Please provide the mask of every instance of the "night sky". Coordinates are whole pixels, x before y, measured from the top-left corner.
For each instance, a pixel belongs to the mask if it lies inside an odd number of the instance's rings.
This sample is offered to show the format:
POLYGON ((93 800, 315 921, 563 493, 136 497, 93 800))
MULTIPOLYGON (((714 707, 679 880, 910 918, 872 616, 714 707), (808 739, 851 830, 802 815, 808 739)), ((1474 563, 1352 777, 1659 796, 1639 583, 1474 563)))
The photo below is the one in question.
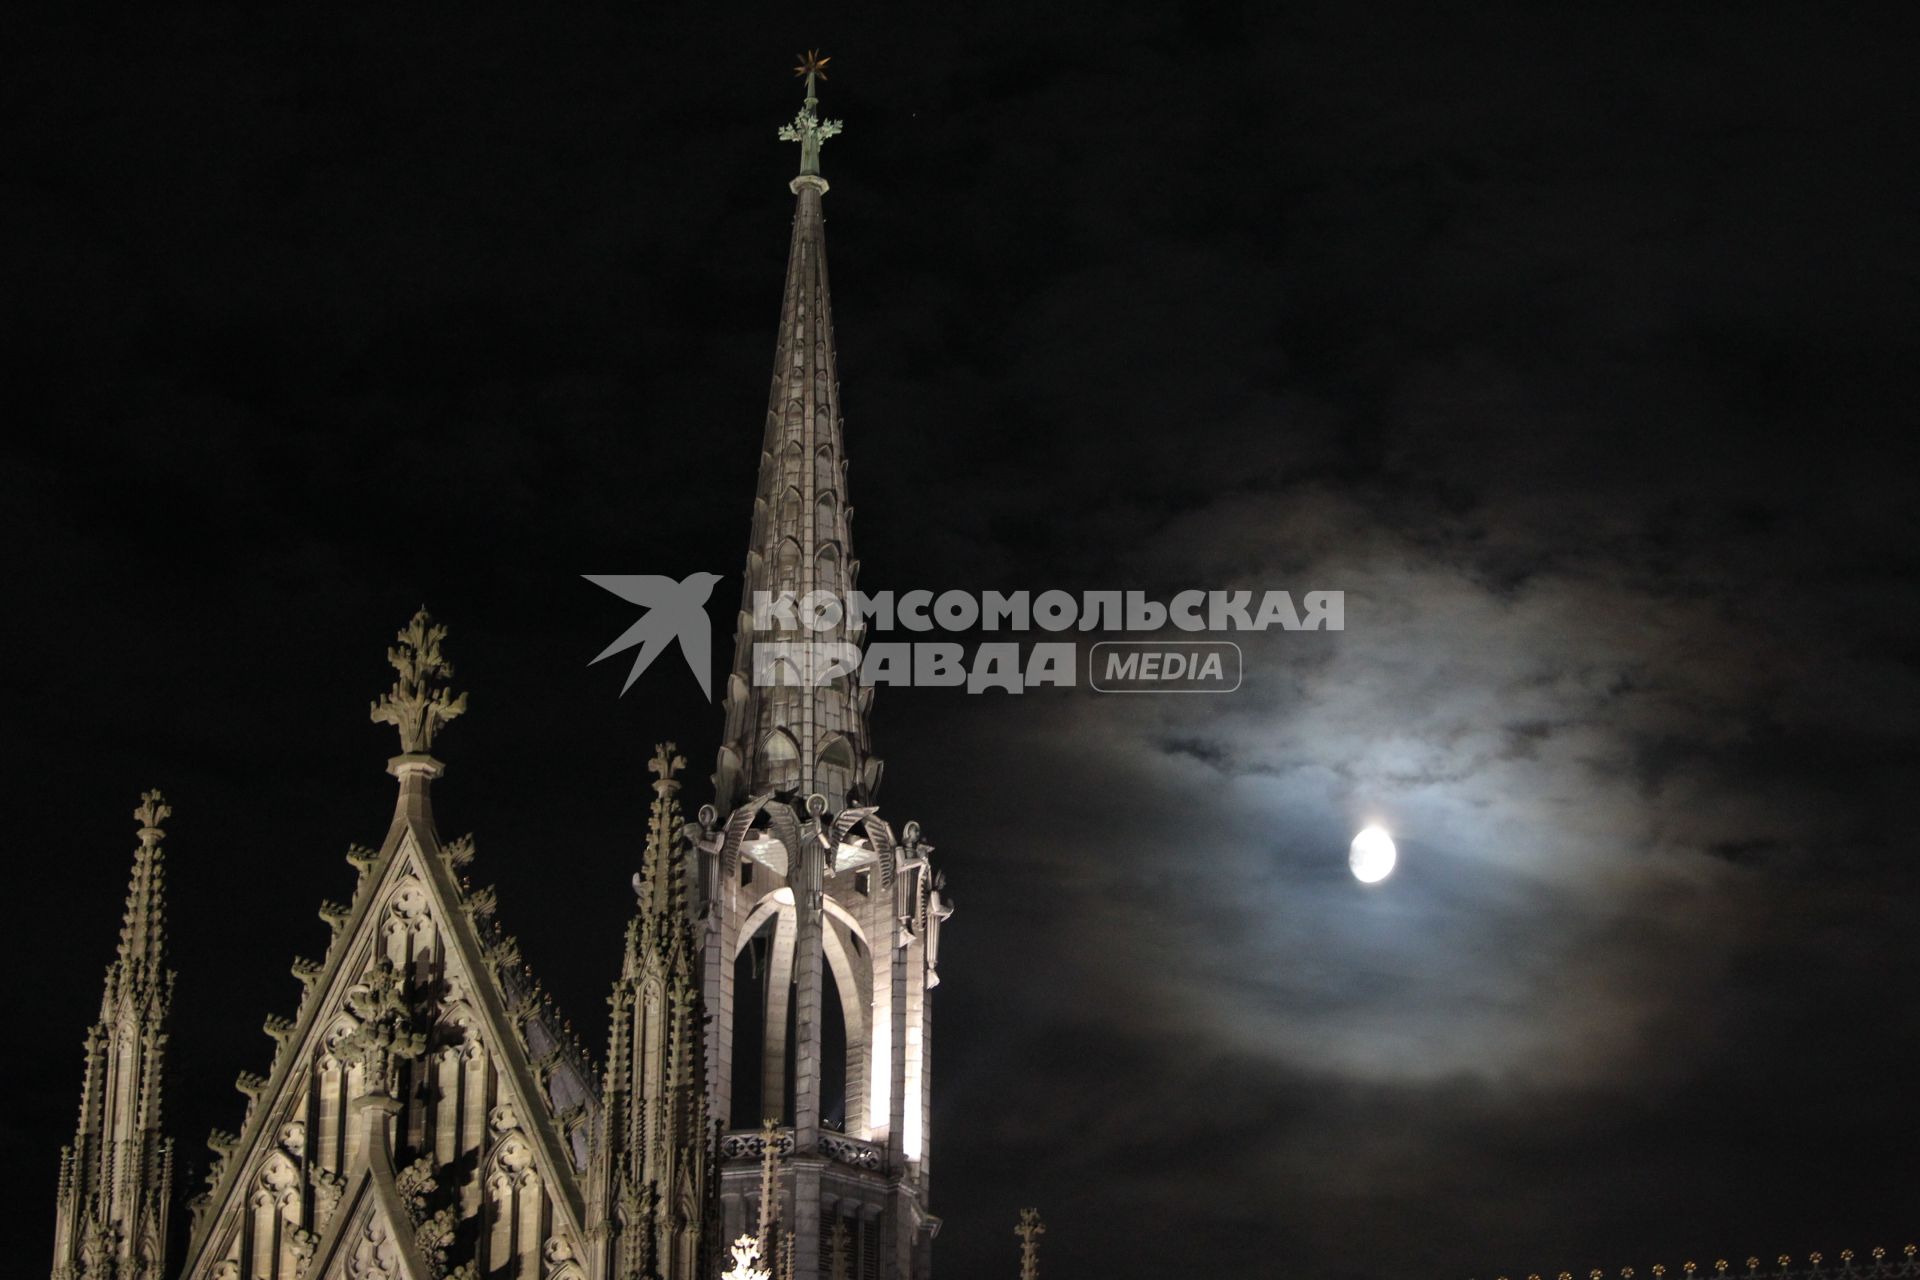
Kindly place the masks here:
POLYGON ((529 961, 597 1046, 640 851, 650 745, 674 737, 705 778, 722 726, 678 660, 660 661, 623 699, 624 662, 586 663, 635 616, 581 573, 727 573, 710 609, 724 638, 740 583, 791 212, 793 54, 830 53, 827 214, 861 584, 871 589, 1344 589, 1347 631, 1248 636, 1245 686, 1218 698, 882 689, 874 712, 887 815, 922 822, 955 897, 936 999, 934 1198, 940 1275, 1013 1275, 1015 1210, 1043 1209, 1047 1276, 1470 1277, 1903 1244, 1918 1231, 1914 801, 1920 754, 1918 147, 1911 47, 1846 5, 1308 5, 1049 11, 1035 5, 612 12, 348 7, 51 9, 9 23, 5 99, 5 727, 10 981, 0 1135, 26 1191, 21 1249, 51 1232, 56 1151, 72 1132, 82 1041, 114 943, 141 788, 164 788, 178 985, 169 1122, 197 1193, 207 1130, 239 1120, 233 1076, 270 1058, 260 1020, 296 1005, 289 961, 325 949, 317 903, 349 892, 348 842, 377 842, 390 815, 392 731, 366 721, 392 633, 423 600, 440 616, 471 711, 438 742, 442 833, 468 832, 529 961), (1400 872, 1370 889, 1347 874, 1346 840, 1371 818, 1401 839, 1400 872))

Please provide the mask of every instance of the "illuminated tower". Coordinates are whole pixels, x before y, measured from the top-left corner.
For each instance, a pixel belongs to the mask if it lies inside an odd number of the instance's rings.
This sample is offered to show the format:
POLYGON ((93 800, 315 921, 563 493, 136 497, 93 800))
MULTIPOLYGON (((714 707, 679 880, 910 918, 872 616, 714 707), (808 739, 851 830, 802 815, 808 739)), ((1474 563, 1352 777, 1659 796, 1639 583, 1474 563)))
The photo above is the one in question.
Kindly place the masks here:
MULTIPOLYGON (((797 70, 806 77, 805 105, 779 136, 802 145, 800 172, 790 183, 796 206, 733 666, 725 699, 725 735, 714 778, 717 806, 704 809, 694 832, 701 851, 710 1109, 721 1125, 721 1238, 732 1240, 762 1224, 761 1156, 767 1141, 779 1148, 774 1183, 779 1239, 792 1232, 792 1274, 809 1280, 825 1274, 837 1226, 845 1231, 851 1272, 864 1280, 926 1277, 938 1220, 929 1214, 931 1001, 940 925, 950 912, 915 822, 895 833, 874 807, 881 771, 867 731, 871 688, 805 660, 770 659, 768 647, 795 635, 756 624, 755 599, 851 591, 857 568, 850 543, 847 473, 825 250, 820 147, 841 125, 818 116, 816 90, 826 60, 809 53, 797 70)), ((850 618, 805 638, 825 646, 861 642, 860 627, 850 618)))

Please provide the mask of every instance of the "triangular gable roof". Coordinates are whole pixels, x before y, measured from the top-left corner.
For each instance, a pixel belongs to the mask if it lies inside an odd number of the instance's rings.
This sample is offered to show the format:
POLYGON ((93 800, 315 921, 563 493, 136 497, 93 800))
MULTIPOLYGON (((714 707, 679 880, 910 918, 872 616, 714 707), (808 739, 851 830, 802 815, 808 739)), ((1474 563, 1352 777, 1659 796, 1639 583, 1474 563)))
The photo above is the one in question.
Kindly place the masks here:
MULTIPOLYGON (((227 1254, 272 1160, 305 1162, 303 1110, 315 1064, 355 1023, 353 1001, 365 995, 367 974, 397 946, 392 933, 406 921, 430 921, 445 979, 434 1001, 436 1019, 474 1030, 494 1056, 501 1112, 525 1139, 552 1192, 559 1227, 580 1243, 587 1239, 582 1185, 596 1074, 518 958, 517 946, 491 922, 492 891, 467 891, 455 867, 472 855, 470 840, 440 843, 426 789, 443 767, 425 754, 407 754, 389 764, 402 783, 394 817, 378 854, 357 851, 348 857, 363 869, 350 909, 322 908, 336 932, 323 964, 295 963, 294 970, 309 985, 294 1021, 269 1017, 266 1029, 280 1044, 266 1079, 242 1075, 241 1087, 252 1095, 240 1135, 215 1134, 209 1143, 220 1155, 188 1246, 186 1276, 212 1277, 214 1265, 227 1254), (571 1141, 561 1119, 575 1119, 571 1141)), ((344 1138, 349 1166, 338 1171, 357 1186, 380 1144, 344 1138)), ((344 1194, 337 1210, 310 1225, 326 1235, 338 1227, 346 1211, 344 1194)), ((378 1197, 379 1175, 367 1173, 374 1194, 378 1197)))

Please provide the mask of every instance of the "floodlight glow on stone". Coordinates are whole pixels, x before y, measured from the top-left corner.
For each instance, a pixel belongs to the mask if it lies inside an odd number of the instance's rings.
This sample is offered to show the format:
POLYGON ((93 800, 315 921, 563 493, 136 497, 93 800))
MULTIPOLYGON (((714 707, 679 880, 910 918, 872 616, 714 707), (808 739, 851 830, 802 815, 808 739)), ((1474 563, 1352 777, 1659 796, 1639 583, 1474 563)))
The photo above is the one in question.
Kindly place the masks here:
POLYGON ((1355 878, 1363 883, 1372 884, 1384 880, 1393 870, 1397 861, 1397 851, 1393 840, 1385 830, 1376 825, 1363 829, 1351 842, 1349 854, 1350 867, 1355 878))

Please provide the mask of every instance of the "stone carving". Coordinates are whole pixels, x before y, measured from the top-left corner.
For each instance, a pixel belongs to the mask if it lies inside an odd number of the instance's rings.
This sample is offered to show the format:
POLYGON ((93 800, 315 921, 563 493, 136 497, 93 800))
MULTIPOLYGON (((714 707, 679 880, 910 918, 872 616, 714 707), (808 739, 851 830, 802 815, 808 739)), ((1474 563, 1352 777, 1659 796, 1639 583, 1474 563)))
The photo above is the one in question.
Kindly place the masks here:
POLYGON ((296 1227, 290 1229, 288 1236, 289 1250, 295 1259, 297 1272, 304 1272, 317 1250, 318 1238, 315 1233, 304 1228, 296 1227))
POLYGON ((416 1026, 412 1007, 406 998, 401 977, 390 962, 383 959, 369 968, 360 982, 350 989, 345 1002, 360 1024, 340 1039, 337 1052, 343 1061, 364 1065, 369 1090, 392 1094, 401 1063, 420 1056, 425 1051, 427 1034, 416 1026))
POLYGON ((438 1274, 445 1274, 448 1252, 454 1240, 457 1221, 454 1211, 450 1208, 444 1208, 420 1221, 416 1229, 415 1239, 416 1247, 438 1274))
POLYGON ((369 1216, 356 1231, 346 1257, 346 1274, 349 1280, 397 1280, 401 1274, 397 1248, 384 1223, 376 1216, 369 1216))
POLYGON ((336 1212, 345 1190, 345 1181, 343 1177, 324 1170, 314 1170, 310 1176, 313 1191, 315 1228, 324 1230, 336 1212))
POLYGON ((443 683, 454 675, 452 665, 443 656, 440 647, 448 628, 433 622, 423 606, 397 636, 397 645, 388 649, 388 660, 398 674, 393 687, 370 708, 370 718, 377 723, 390 723, 399 731, 402 754, 426 753, 431 749, 437 729, 466 711, 467 695, 454 695, 443 683))
POLYGON ((437 1182, 434 1176, 435 1165, 432 1156, 423 1156, 395 1174, 395 1187, 412 1214, 417 1218, 424 1213, 428 1199, 437 1188, 437 1182))

